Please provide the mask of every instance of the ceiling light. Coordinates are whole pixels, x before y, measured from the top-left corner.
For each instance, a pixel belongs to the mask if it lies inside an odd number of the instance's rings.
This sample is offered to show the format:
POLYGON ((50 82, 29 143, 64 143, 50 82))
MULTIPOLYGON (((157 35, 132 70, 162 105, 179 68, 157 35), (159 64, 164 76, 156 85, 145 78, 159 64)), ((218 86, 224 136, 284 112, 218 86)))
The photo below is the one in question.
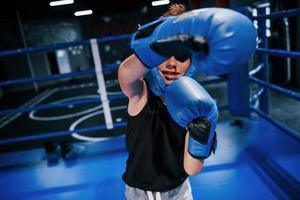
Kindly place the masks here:
POLYGON ((83 10, 81 11, 77 11, 73 14, 76 16, 82 16, 86 15, 90 15, 94 12, 91 10, 83 10))
POLYGON ((152 1, 152 6, 157 6, 169 4, 171 2, 168 0, 159 0, 157 1, 152 1))
POLYGON ((58 6, 62 5, 73 4, 74 2, 74 0, 60 0, 58 1, 53 1, 48 4, 51 6, 58 6))

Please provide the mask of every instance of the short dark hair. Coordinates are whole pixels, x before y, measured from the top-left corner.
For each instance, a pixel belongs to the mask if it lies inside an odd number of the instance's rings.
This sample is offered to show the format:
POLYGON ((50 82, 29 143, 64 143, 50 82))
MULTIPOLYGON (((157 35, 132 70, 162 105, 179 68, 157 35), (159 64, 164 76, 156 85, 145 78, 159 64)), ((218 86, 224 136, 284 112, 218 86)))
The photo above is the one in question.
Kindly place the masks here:
POLYGON ((163 17, 176 16, 181 14, 185 12, 186 12, 186 6, 182 4, 180 4, 174 3, 176 4, 171 4, 166 12, 162 15, 163 17))

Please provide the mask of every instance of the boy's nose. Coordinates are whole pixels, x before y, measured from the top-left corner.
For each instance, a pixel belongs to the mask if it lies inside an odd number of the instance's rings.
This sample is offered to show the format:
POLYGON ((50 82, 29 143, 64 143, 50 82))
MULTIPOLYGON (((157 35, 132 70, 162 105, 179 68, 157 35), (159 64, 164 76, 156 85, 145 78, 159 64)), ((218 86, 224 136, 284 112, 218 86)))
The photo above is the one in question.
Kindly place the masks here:
POLYGON ((173 57, 171 58, 170 58, 166 66, 168 70, 169 69, 173 69, 176 68, 175 58, 173 57))

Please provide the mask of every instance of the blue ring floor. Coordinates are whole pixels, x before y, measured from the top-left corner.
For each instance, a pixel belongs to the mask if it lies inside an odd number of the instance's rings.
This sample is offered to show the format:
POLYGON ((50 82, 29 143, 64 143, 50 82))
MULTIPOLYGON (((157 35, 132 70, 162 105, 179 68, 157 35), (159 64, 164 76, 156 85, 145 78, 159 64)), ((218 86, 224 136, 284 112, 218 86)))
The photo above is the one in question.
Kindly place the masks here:
MULTIPOLYGON (((205 161, 205 166, 200 174, 190 177, 194 200, 202 199, 207 200, 228 199, 232 200, 239 199, 300 199, 300 142, 293 139, 261 118, 252 117, 251 119, 243 119, 243 127, 232 125, 232 120, 226 120, 219 122, 217 129, 219 142, 217 152, 205 161)), ((124 184, 121 178, 125 165, 127 154, 123 136, 118 136, 109 140, 98 142, 84 142, 75 144, 86 147, 82 156, 74 160, 68 161, 61 160, 55 165, 49 165, 44 157, 44 149, 34 149, 0 154, 0 200, 22 199, 43 200, 63 199, 81 200, 85 199, 118 200, 124 199, 124 184)))

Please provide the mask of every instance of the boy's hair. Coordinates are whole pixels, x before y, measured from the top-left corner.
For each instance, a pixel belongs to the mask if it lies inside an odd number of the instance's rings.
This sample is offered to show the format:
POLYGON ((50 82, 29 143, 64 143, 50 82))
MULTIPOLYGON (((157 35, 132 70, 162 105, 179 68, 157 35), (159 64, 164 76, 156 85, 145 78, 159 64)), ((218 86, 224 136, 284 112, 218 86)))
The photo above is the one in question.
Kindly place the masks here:
POLYGON ((178 4, 174 3, 176 4, 171 4, 166 12, 162 15, 163 17, 176 16, 181 14, 185 12, 186 10, 186 9, 185 5, 182 4, 178 4))

